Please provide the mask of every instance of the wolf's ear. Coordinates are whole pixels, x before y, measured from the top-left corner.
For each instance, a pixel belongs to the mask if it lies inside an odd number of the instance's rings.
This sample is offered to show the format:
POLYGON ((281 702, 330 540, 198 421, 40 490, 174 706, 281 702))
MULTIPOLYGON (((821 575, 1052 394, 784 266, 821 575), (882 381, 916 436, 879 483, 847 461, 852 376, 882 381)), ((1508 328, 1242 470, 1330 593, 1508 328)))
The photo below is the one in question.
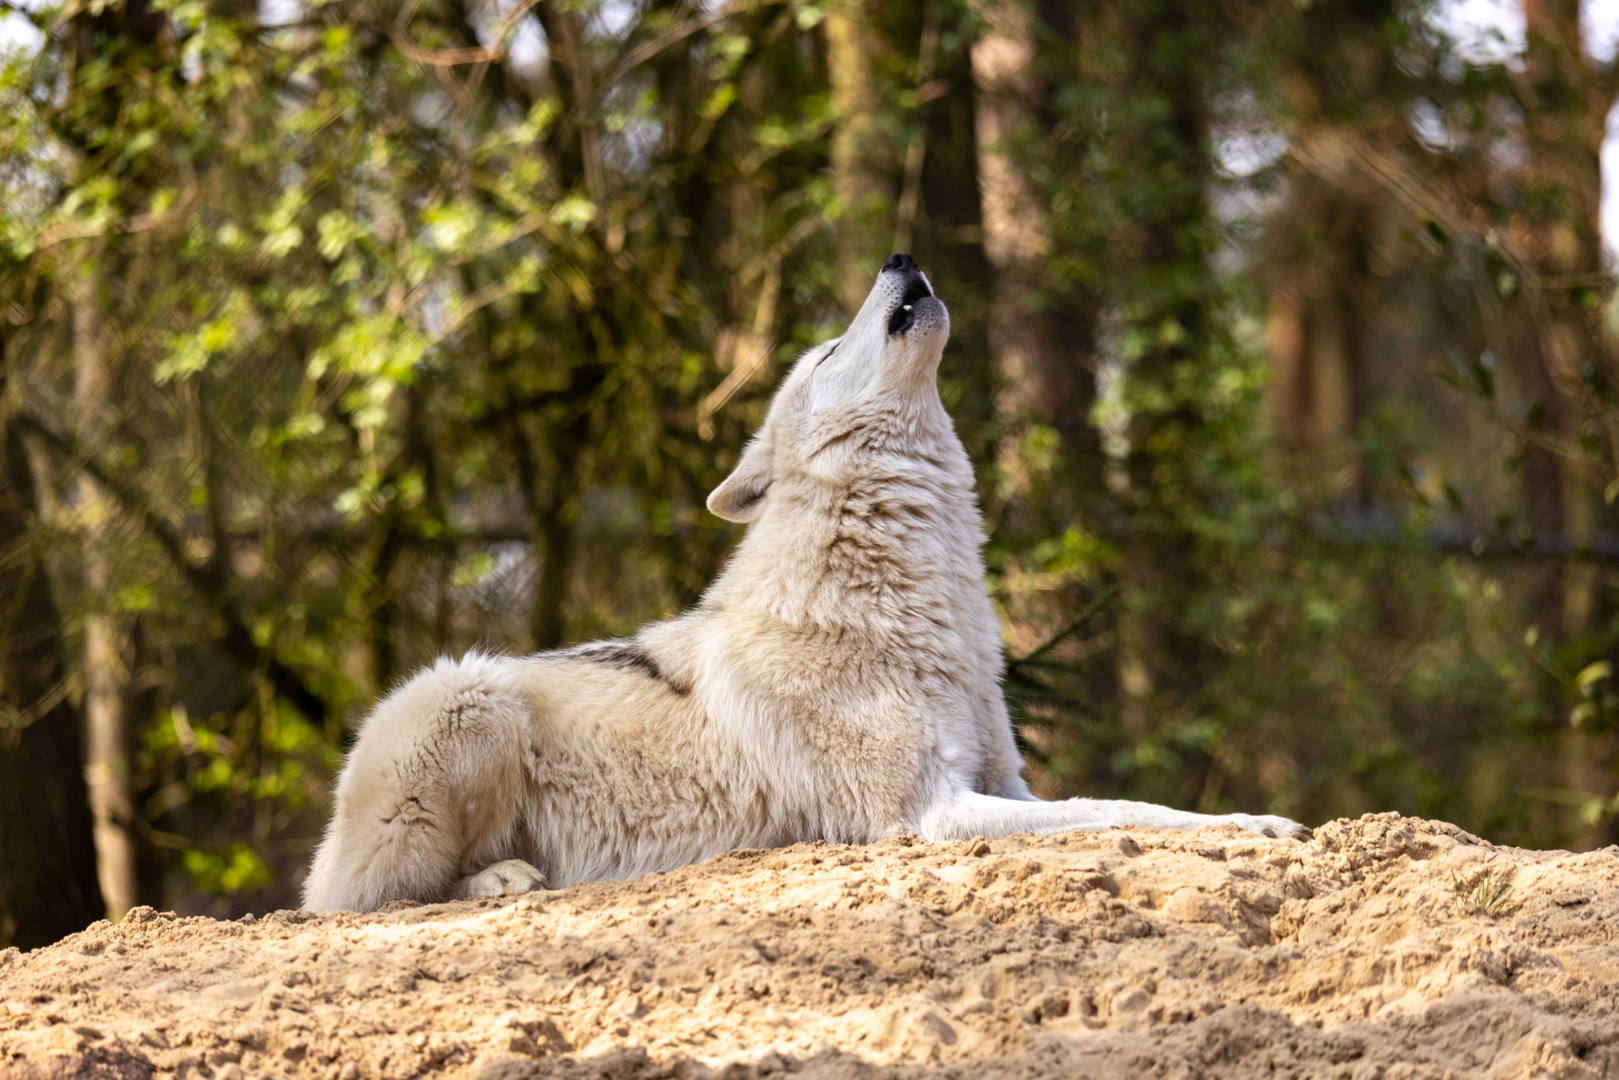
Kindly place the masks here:
POLYGON ((770 485, 774 455, 772 442, 763 431, 746 448, 736 469, 707 498, 707 508, 718 517, 734 523, 752 522, 762 510, 764 497, 770 485))

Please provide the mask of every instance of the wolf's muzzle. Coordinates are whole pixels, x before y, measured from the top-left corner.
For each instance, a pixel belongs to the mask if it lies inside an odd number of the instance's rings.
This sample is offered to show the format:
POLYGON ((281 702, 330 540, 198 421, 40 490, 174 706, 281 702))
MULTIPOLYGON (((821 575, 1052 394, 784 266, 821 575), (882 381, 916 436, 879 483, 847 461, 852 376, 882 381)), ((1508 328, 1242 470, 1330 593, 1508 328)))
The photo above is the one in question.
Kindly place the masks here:
POLYGON ((890 336, 906 332, 914 323, 913 307, 919 301, 934 294, 910 254, 895 253, 888 258, 883 267, 883 273, 896 273, 904 275, 904 290, 889 318, 887 331, 890 336))

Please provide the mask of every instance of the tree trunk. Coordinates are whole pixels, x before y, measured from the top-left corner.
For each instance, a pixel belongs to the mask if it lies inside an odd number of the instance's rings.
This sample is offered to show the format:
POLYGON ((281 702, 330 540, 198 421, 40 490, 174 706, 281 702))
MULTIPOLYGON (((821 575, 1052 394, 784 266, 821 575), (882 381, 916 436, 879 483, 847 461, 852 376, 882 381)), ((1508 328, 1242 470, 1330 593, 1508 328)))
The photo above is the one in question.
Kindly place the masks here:
MULTIPOLYGON (((1562 196, 1530 223, 1527 244, 1537 272, 1548 280, 1545 288, 1529 291, 1527 317, 1532 323, 1519 356, 1523 386, 1544 411, 1544 433, 1560 446, 1555 461, 1535 461, 1525 479, 1525 506, 1532 528, 1560 531, 1575 547, 1589 541, 1598 523, 1601 485, 1578 447, 1582 420, 1582 371, 1608 368, 1607 346, 1588 301, 1604 271, 1601 243, 1601 151, 1614 94, 1587 61, 1582 45, 1580 0, 1527 0, 1524 7, 1528 42, 1526 81, 1536 99, 1524 112, 1529 184, 1562 196), (1550 491, 1533 491, 1535 484, 1550 481, 1554 471, 1557 478, 1550 491)), ((1564 572, 1553 624, 1543 628, 1573 637, 1591 624, 1596 578, 1590 566, 1571 563, 1564 572)), ((1532 447, 1531 457, 1546 455, 1545 447, 1532 447)))
MULTIPOLYGON (((1526 247, 1543 287, 1525 289, 1518 313, 1516 372, 1520 391, 1533 406, 1531 439, 1522 479, 1525 517, 1537 533, 1560 533, 1574 549, 1588 544, 1605 514, 1598 471, 1581 444, 1580 431, 1595 404, 1587 372, 1613 372, 1613 359, 1599 321, 1598 283, 1606 275, 1601 244, 1601 152, 1614 95, 1608 78, 1589 63, 1583 48, 1580 0, 1526 0, 1525 135, 1527 186, 1542 193, 1546 204, 1527 224, 1526 247)), ((1542 584, 1534 617, 1544 632, 1572 640, 1589 631, 1597 619, 1598 579, 1595 565, 1572 559, 1542 584)), ((1612 781, 1594 757, 1586 734, 1565 732, 1563 785, 1578 791, 1608 792, 1612 781)), ((1562 823, 1579 848, 1601 843, 1599 830, 1570 812, 1562 823)))
POLYGON ((824 21, 832 105, 837 125, 832 137, 831 160, 834 195, 841 209, 837 239, 839 296, 851 317, 865 300, 885 253, 881 248, 892 234, 893 167, 883 152, 884 141, 877 118, 881 103, 873 69, 878 47, 878 31, 863 0, 843 0, 829 11, 824 21))
POLYGON ((1131 409, 1122 498, 1131 523, 1120 563, 1117 679, 1121 693, 1121 724, 1128 742, 1157 740, 1166 709, 1186 707, 1197 688, 1204 648, 1178 618, 1181 598, 1195 594, 1199 586, 1194 544, 1181 507, 1161 490, 1160 472, 1185 469, 1178 456, 1198 443, 1201 415, 1176 386, 1177 370, 1185 363, 1206 362, 1213 344, 1216 286, 1210 263, 1209 193, 1213 174, 1202 63, 1221 46, 1212 34, 1218 14, 1201 6, 1143 3, 1113 13, 1124 65, 1117 92, 1138 102, 1156 99, 1157 121, 1148 128, 1125 130, 1114 136, 1125 175, 1144 178, 1141 205, 1111 262, 1123 295, 1137 298, 1126 328, 1143 342, 1138 355, 1121 357, 1125 399, 1131 409))
MULTIPOLYGON (((83 767, 79 718, 67 699, 58 614, 29 524, 37 501, 24 449, 16 428, 0 422, 0 945, 26 949, 49 944, 103 916, 105 907, 97 881, 96 854, 83 767)), ((0 392, 5 381, 4 356, 0 353, 0 392)))
POLYGON ((567 634, 567 601, 574 559, 574 525, 565 516, 565 507, 560 499, 548 500, 536 523, 536 552, 541 558, 531 617, 531 633, 536 650, 556 649, 565 642, 567 634))
POLYGON ((576 503, 581 487, 578 473, 581 449, 590 432, 589 413, 581 413, 569 424, 547 431, 549 460, 542 464, 533 440, 528 435, 519 416, 511 418, 509 435, 531 524, 531 554, 536 566, 529 616, 531 643, 536 650, 555 649, 567 638, 567 607, 574 568, 576 503))
POLYGON ((1037 41, 1035 15, 1020 0, 1001 0, 984 8, 985 29, 971 51, 972 76, 976 92, 977 159, 985 254, 993 272, 987 319, 989 345, 999 370, 996 413, 1008 432, 997 452, 997 462, 1014 495, 1028 495, 1030 483, 1017 445, 1034 422, 1057 430, 1070 464, 1083 466, 1065 479, 1082 499, 1094 485, 1083 482, 1091 472, 1099 478, 1100 445, 1090 415, 1095 399, 1095 320, 1088 307, 1076 302, 1053 303, 1046 272, 1052 244, 1044 226, 1047 206, 1016 155, 1018 138, 1034 136, 1045 126, 1037 110, 1051 92, 1034 77, 1037 41))
POLYGON ((1267 349, 1271 371, 1271 380, 1267 390, 1268 403, 1276 428, 1276 437, 1286 455, 1295 455, 1309 447, 1313 441, 1309 355, 1309 331, 1305 299, 1290 283, 1274 283, 1267 299, 1266 324, 1267 349))
POLYGON ((1310 268, 1289 267, 1291 281, 1278 283, 1268 300, 1267 341, 1273 378, 1269 398, 1280 442, 1297 474, 1328 478, 1340 496, 1364 496, 1366 480, 1354 439, 1366 409, 1360 342, 1363 313, 1347 290, 1355 285, 1331 280, 1310 281, 1323 289, 1314 296, 1298 288, 1299 277, 1309 278, 1310 268))
MULTIPOLYGON (((127 682, 118 618, 112 611, 112 552, 115 505, 88 474, 77 479, 85 595, 83 675, 88 742, 86 774, 94 823, 98 876, 109 917, 116 920, 137 903, 136 849, 133 828, 129 734, 124 711, 124 688, 127 682)), ((99 282, 93 270, 84 271, 73 306, 75 401, 81 446, 99 454, 107 426, 109 380, 101 340, 99 282)))
POLYGON ((1000 368, 1003 387, 997 405, 1002 418, 1013 423, 1048 411, 1048 383, 1057 366, 1051 352, 1052 336, 1039 315, 1028 310, 1029 298, 1040 291, 1051 241, 1042 228, 1043 205, 1032 184, 1011 155, 1010 141, 1033 122, 1032 69, 1036 53, 1032 15, 1018 2, 1000 2, 984 8, 985 30, 972 49, 973 78, 977 92, 976 127, 985 252, 994 274, 988 321, 989 342, 1000 368))

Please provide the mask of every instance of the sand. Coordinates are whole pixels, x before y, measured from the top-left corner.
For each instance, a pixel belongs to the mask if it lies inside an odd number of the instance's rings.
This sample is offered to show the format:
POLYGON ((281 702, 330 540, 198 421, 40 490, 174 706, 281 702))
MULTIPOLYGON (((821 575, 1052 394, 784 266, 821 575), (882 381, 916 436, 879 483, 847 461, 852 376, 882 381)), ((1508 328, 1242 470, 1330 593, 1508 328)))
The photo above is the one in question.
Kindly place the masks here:
POLYGON ((1263 839, 1226 826, 1192 833, 1137 830, 932 845, 896 839, 863 848, 818 844, 728 854, 675 872, 518 897, 423 906, 399 904, 366 916, 282 912, 228 923, 137 909, 117 926, 99 923, 46 949, 0 952, 0 1077, 239 1078, 700 1078, 1072 1077, 1619 1078, 1619 847, 1581 854, 1499 848, 1447 824, 1384 814, 1322 825, 1310 843, 1263 839))

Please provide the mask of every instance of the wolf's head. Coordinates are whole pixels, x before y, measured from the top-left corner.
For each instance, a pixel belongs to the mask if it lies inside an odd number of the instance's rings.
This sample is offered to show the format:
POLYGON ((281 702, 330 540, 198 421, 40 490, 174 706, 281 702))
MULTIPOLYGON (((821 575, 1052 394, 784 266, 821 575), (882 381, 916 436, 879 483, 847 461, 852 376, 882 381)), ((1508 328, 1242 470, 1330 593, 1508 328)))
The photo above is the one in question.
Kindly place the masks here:
POLYGON ((795 495, 813 500, 813 490, 835 488, 874 470, 886 473, 904 472, 908 458, 926 459, 938 467, 941 449, 952 448, 960 455, 960 446, 937 393, 936 372, 949 332, 949 314, 909 254, 894 254, 887 260, 863 306, 842 336, 814 347, 802 356, 776 395, 765 423, 746 449, 735 471, 710 495, 706 505, 719 517, 737 523, 756 521, 771 500, 795 495))

